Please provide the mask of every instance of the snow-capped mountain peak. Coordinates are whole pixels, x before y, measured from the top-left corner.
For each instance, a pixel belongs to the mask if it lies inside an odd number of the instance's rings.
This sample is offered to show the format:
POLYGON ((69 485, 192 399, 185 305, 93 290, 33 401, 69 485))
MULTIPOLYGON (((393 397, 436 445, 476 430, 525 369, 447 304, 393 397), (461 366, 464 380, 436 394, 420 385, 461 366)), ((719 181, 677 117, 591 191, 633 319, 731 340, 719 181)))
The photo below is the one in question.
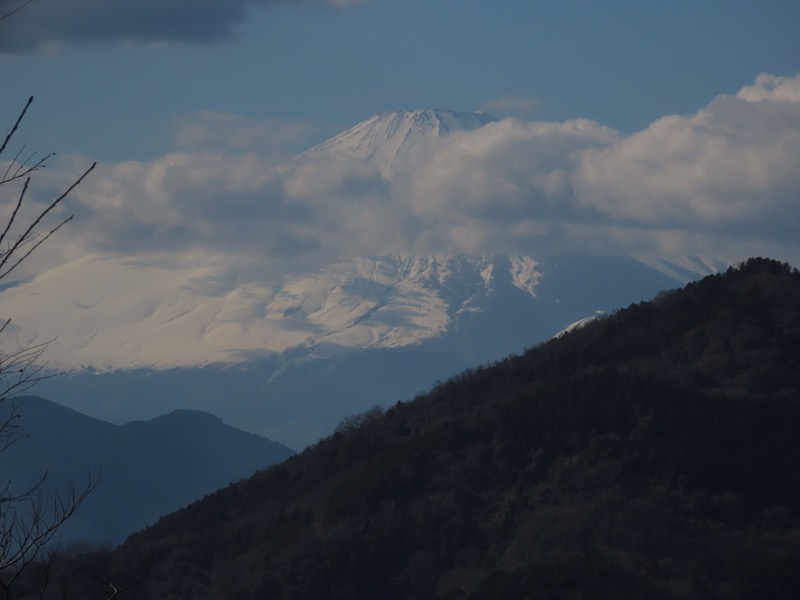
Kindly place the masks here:
POLYGON ((323 142, 300 156, 304 158, 332 157, 346 159, 358 159, 370 161, 386 174, 390 172, 392 166, 397 159, 404 156, 417 144, 435 138, 439 138, 455 132, 472 131, 480 128, 496 119, 484 112, 464 112, 423 108, 409 111, 395 110, 377 114, 347 130, 323 142))

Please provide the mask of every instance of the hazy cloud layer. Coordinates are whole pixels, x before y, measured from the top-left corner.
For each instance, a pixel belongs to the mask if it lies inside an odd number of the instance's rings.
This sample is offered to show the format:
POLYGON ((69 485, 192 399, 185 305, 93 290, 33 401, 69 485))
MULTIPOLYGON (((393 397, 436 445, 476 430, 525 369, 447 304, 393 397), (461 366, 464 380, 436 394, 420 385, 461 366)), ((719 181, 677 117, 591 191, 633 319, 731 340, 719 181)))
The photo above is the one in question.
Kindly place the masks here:
MULTIPOLYGON (((0 20, 0 52, 12 53, 45 50, 67 44, 122 41, 146 43, 159 42, 202 43, 233 38, 237 28, 245 19, 248 8, 277 3, 317 4, 344 7, 360 4, 366 0, 69 0, 35 0, 19 9, 11 18, 0 20)), ((0 16, 11 13, 24 4, 26 0, 0 0, 0 16)))
MULTIPOLYGON (((579 120, 557 123, 530 122, 508 119, 421 145, 387 177, 370 162, 320 156, 281 163, 249 139, 244 121, 237 117, 210 117, 211 127, 182 133, 202 139, 205 150, 180 150, 148 161, 103 165, 70 201, 78 217, 62 240, 62 258, 97 252, 130 256, 201 257, 204 261, 249 260, 284 272, 341 256, 398 252, 528 253, 538 256, 556 252, 703 254, 738 259, 757 253, 795 260, 800 257, 800 93, 800 78, 762 77, 735 95, 719 96, 693 115, 662 117, 644 130, 628 136, 591 121, 579 120), (207 147, 221 135, 220 123, 231 122, 231 137, 214 150, 207 147)), ((36 190, 57 189, 64 173, 50 172, 36 190)))

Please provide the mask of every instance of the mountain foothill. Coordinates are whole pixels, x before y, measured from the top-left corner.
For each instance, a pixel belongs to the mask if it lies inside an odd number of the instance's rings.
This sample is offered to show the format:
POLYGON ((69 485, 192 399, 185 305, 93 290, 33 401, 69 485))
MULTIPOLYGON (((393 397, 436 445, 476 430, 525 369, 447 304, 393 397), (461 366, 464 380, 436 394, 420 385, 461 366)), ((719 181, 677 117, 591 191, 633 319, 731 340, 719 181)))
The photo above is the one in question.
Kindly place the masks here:
POLYGON ((449 378, 414 398, 345 418, 330 435, 289 459, 167 515, 114 550, 71 559, 63 573, 83 598, 92 598, 91 574, 103 569, 131 582, 144 570, 145 577, 125 594, 131 599, 504 598, 790 599, 800 591, 800 273, 783 262, 752 258, 741 265, 587 323, 518 354, 449 378))

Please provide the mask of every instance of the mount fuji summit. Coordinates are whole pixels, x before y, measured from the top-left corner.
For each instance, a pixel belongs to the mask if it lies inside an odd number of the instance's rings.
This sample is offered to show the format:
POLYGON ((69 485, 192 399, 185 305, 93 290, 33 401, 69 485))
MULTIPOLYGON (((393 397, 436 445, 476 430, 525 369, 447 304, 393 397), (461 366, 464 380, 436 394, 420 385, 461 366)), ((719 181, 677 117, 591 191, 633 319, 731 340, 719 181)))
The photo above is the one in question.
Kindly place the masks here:
POLYGON ((395 110, 377 114, 366 120, 318 145, 301 155, 302 158, 331 157, 348 160, 359 160, 368 161, 377 167, 386 176, 391 175, 395 163, 408 157, 420 144, 458 132, 474 131, 497 119, 484 112, 464 112, 423 108, 410 111, 395 110))
MULTIPOLYGON (((302 271, 276 276, 249 266, 219 260, 199 265, 150 258, 90 255, 12 283, 2 290, 2 318, 12 318, 0 346, 3 352, 52 340, 46 353, 49 368, 67 373, 40 383, 36 393, 90 415, 116 423, 151 418, 174 409, 200 409, 216 414, 232 425, 299 449, 331 433, 339 419, 375 405, 405 400, 457 372, 525 349, 585 318, 641 300, 728 266, 724 260, 692 258, 671 261, 630 257, 544 256, 403 251, 376 255, 337 256, 302 271)), ((305 165, 328 160, 373 166, 389 182, 398 168, 408 169, 419 149, 450 136, 493 126, 495 120, 487 114, 424 109, 380 113, 300 155, 296 160, 305 165)))

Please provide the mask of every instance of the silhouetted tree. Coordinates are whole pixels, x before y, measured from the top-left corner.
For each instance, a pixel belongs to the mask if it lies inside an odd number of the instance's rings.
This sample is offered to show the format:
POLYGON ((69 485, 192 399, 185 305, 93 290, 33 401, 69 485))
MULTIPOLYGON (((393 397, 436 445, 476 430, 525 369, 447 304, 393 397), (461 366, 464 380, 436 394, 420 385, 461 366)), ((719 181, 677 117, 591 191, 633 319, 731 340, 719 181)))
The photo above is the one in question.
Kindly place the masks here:
MULTIPOLYGON (((84 488, 71 487, 65 494, 45 491, 44 476, 38 485, 21 490, 15 490, 12 482, 4 482, 0 492, 0 597, 6 600, 14 598, 40 597, 51 575, 53 556, 52 543, 60 528, 74 513, 97 483, 91 477, 84 488)), ((0 179, 0 191, 17 188, 12 194, 12 211, 0 233, 0 284, 40 246, 73 217, 60 218, 51 223, 53 211, 94 168, 94 163, 66 190, 28 220, 23 219, 21 210, 25 202, 32 175, 45 166, 52 154, 38 157, 35 153, 25 156, 24 145, 10 160, 6 161, 0 179)), ((17 423, 17 405, 12 398, 45 377, 40 359, 49 342, 0 351, 0 451, 4 450, 21 436, 17 423)), ((33 101, 31 96, 0 145, 1 160, 33 101)), ((9 318, 0 324, 0 335, 6 333, 10 322, 9 318)), ((13 12, 0 17, 4 19, 13 12)))

